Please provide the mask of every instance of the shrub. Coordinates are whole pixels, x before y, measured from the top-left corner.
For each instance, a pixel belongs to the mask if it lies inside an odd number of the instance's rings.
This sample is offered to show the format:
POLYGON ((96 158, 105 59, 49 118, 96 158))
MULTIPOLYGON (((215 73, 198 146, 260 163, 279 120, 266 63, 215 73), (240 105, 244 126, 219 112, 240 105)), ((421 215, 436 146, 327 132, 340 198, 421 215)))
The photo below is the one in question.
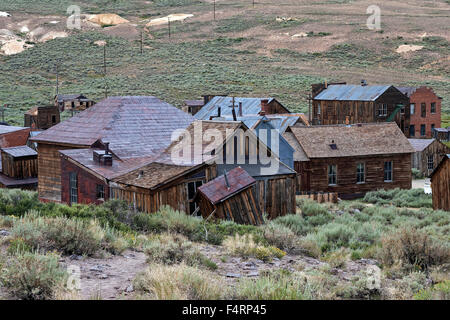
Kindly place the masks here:
POLYGON ((351 255, 350 250, 343 248, 340 249, 332 252, 328 254, 324 257, 324 260, 328 262, 331 267, 336 268, 344 268, 349 260, 351 255))
POLYGON ((448 280, 446 281, 441 283, 435 284, 432 288, 424 289, 421 290, 415 294, 413 298, 416 300, 450 300, 450 281, 448 280))
POLYGON ((363 200, 365 202, 371 203, 379 205, 390 204, 394 205, 398 207, 408 207, 421 208, 423 207, 432 208, 432 196, 425 194, 423 189, 418 189, 404 190, 397 188, 396 189, 386 190, 381 190, 370 192, 366 194, 363 200))
POLYGON ((423 179, 424 177, 422 173, 423 172, 419 172, 421 171, 415 168, 412 168, 412 175, 413 179, 423 179))
POLYGON ((27 244, 22 238, 17 238, 15 239, 11 239, 10 242, 8 249, 8 254, 12 255, 16 254, 20 254, 26 252, 32 252, 32 247, 27 244))
POLYGON ((182 262, 190 266, 195 266, 204 265, 212 269, 216 269, 217 265, 211 261, 196 248, 194 247, 193 243, 187 240, 184 236, 177 234, 162 234, 149 241, 144 247, 144 252, 147 254, 149 262, 153 263, 166 264, 170 265, 174 264, 178 264, 182 262))
POLYGON ((283 250, 288 251, 292 250, 295 246, 297 238, 293 231, 289 228, 283 225, 273 222, 269 222, 263 227, 263 231, 264 237, 270 245, 272 245, 278 248, 283 250))
POLYGON ((381 245, 381 249, 379 253, 379 258, 385 266, 391 266, 399 264, 406 268, 417 267, 424 270, 430 267, 430 266, 442 264, 448 262, 450 257, 450 250, 448 247, 434 243, 430 237, 425 233, 413 228, 404 228, 399 231, 387 235, 382 238, 381 245))
POLYGON ((305 218, 298 214, 291 214, 280 217, 279 217, 273 220, 272 223, 279 225, 284 226, 288 228, 297 235, 302 236, 300 235, 305 235, 309 232, 312 231, 312 227, 309 224, 305 219, 305 218))
POLYGON ((280 259, 287 253, 277 248, 272 246, 266 247, 255 243, 251 234, 242 236, 237 234, 233 237, 229 237, 224 240, 223 245, 230 255, 236 255, 240 256, 244 258, 254 257, 264 261, 270 261, 275 257, 280 259))
POLYGON ((12 230, 12 236, 15 238, 21 238, 28 245, 34 249, 54 250, 55 249, 67 254, 82 254, 91 255, 101 249, 107 249, 114 253, 123 251, 125 244, 120 241, 116 233, 108 229, 106 231, 100 227, 97 221, 93 220, 86 220, 70 219, 61 217, 53 218, 46 218, 38 216, 35 212, 16 221, 12 230))
POLYGON ((54 295, 55 289, 63 285, 68 274, 59 266, 58 260, 58 256, 52 254, 42 255, 35 253, 26 252, 12 257, 3 271, 1 275, 1 280, 5 287, 9 289, 11 293, 20 299, 33 300, 53 299, 54 295))
POLYGON ((133 283, 135 289, 139 294, 143 294, 145 298, 160 300, 212 300, 221 299, 225 297, 227 293, 226 287, 222 280, 214 274, 208 271, 202 270, 182 264, 168 266, 159 264, 151 264, 147 270, 138 274, 133 283))
POLYGON ((328 210, 322 205, 312 200, 306 199, 305 199, 300 203, 300 207, 302 211, 303 216, 327 215, 328 214, 328 210))

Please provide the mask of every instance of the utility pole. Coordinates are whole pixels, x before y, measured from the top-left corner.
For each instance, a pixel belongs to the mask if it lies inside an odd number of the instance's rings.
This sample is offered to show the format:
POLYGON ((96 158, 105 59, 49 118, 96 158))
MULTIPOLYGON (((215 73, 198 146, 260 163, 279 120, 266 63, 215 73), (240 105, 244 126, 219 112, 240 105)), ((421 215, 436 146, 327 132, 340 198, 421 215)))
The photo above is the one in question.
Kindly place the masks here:
POLYGON ((214 10, 213 8, 214 16, 214 22, 216 19, 216 1, 214 0, 213 4, 214 10))
POLYGON ((4 113, 5 109, 9 106, 7 104, 3 104, 5 105, 0 107, 0 111, 2 116, 2 121, 4 124, 5 120, 4 117, 4 113))
POLYGON ((171 29, 170 18, 168 15, 168 26, 169 38, 171 38, 171 29))
POLYGON ((60 94, 59 93, 59 65, 57 62, 56 67, 56 95, 60 94))
POLYGON ((310 124, 311 124, 312 120, 312 109, 311 111, 312 107, 311 105, 312 101, 312 97, 310 93, 307 98, 309 103, 309 114, 308 116, 310 124))
POLYGON ((145 31, 141 30, 141 34, 140 47, 140 52, 142 56, 143 54, 143 48, 144 34, 143 36, 144 32, 145 31))
POLYGON ((253 2, 253 9, 255 6, 255 0, 251 1, 253 2))
POLYGON ((105 98, 109 97, 108 96, 107 82, 106 78, 107 74, 106 65, 106 43, 103 48, 103 61, 104 73, 105 89, 105 98))

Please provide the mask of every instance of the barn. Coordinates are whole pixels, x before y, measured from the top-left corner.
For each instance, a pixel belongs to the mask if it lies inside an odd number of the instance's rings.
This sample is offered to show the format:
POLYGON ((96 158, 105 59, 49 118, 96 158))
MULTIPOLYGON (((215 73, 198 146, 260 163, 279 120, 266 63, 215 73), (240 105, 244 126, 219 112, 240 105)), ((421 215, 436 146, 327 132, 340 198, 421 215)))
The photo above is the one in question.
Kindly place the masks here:
POLYGON ((286 139, 291 142, 296 151, 294 155, 295 161, 295 170, 297 174, 297 184, 299 192, 317 192, 338 193, 342 199, 349 199, 364 196, 365 192, 381 189, 391 189, 395 188, 410 189, 412 184, 411 169, 411 154, 415 152, 410 143, 395 123, 371 123, 371 124, 315 126, 292 128, 288 129, 285 134, 286 139))
POLYGON ((387 122, 395 122, 406 136, 409 136, 410 115, 409 98, 392 85, 368 85, 364 82, 360 85, 324 85, 321 90, 316 90, 312 97, 312 125, 319 125, 348 124, 387 122))
POLYGON ((415 150, 415 153, 412 154, 412 168, 419 170, 422 175, 428 177, 433 171, 445 156, 450 153, 450 148, 436 139, 409 139, 409 141, 415 150))
POLYGON ((431 179, 432 196, 433 204, 433 208, 436 210, 440 209, 443 210, 450 211, 450 154, 447 154, 432 173, 430 177, 431 179))
POLYGON ((245 170, 240 167, 236 167, 213 180, 199 187, 195 199, 201 214, 204 219, 219 219, 231 221, 242 224, 246 224, 259 225, 263 223, 263 218, 256 197, 255 190, 251 187, 256 184, 256 180, 251 177, 245 170))

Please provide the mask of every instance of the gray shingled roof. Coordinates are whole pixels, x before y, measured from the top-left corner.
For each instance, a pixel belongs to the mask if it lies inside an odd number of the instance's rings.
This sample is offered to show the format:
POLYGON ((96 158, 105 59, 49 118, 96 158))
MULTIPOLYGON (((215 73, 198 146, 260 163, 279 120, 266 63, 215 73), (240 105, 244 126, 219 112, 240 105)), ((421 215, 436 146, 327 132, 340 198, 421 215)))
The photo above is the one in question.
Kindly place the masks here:
POLYGON ((434 139, 408 139, 412 146, 416 151, 417 152, 423 151, 426 148, 432 143, 436 140, 434 139))
POLYGON ((122 97, 110 97, 102 101, 69 119, 54 126, 31 139, 36 142, 78 146, 91 146, 100 139, 104 142, 109 142, 111 150, 120 158, 145 157, 155 155, 171 143, 171 137, 173 130, 186 128, 194 120, 192 116, 155 97, 147 96, 126 96, 122 97))

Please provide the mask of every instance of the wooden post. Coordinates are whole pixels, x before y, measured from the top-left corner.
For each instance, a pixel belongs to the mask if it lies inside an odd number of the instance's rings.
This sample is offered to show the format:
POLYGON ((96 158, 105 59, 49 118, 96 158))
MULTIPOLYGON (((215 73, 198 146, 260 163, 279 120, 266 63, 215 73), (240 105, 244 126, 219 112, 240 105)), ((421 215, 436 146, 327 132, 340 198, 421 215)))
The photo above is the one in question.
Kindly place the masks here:
POLYGON ((105 98, 109 97, 108 96, 107 83, 106 77, 107 75, 106 62, 106 44, 104 45, 103 56, 103 61, 104 73, 105 89, 105 98))
POLYGON ((56 67, 56 95, 60 94, 59 93, 59 65, 57 62, 56 67))
POLYGON ((312 122, 312 98, 311 94, 309 94, 307 100, 308 98, 309 106, 309 114, 308 116, 310 125, 312 122))
POLYGON ((213 2, 213 6, 214 10, 213 8, 214 16, 214 22, 216 19, 216 4, 215 0, 213 2))
POLYGON ((141 35, 140 48, 140 52, 142 56, 143 53, 143 44, 144 38, 143 34, 144 32, 145 31, 141 30, 141 35))

